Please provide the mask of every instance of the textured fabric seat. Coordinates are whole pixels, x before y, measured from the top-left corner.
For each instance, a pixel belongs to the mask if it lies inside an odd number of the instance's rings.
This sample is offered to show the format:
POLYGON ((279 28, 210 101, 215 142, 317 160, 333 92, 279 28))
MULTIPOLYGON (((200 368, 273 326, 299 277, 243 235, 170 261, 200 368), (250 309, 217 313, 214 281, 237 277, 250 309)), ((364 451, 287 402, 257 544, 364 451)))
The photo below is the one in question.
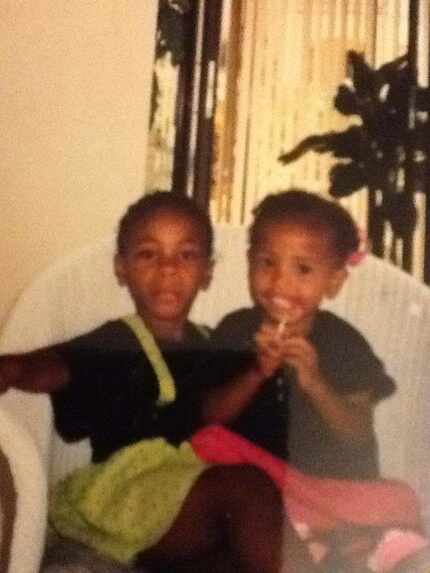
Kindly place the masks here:
MULTIPOLYGON (((430 423, 426 421, 430 403, 430 363, 428 359, 430 347, 430 289, 392 265, 369 255, 361 265, 352 269, 350 278, 338 298, 327 306, 356 326, 367 338, 399 385, 394 396, 377 406, 376 428, 380 446, 380 456, 383 475, 407 480, 422 498, 425 521, 430 525, 430 458, 428 454, 430 443, 430 423)), ((107 237, 64 258, 49 268, 23 292, 11 314, 0 339, 0 351, 7 352, 29 350, 69 338, 90 329, 108 319, 131 313, 132 305, 126 291, 117 285, 112 268, 114 237, 107 237)), ((12 391, 0 397, 0 429, 2 411, 13 424, 16 431, 24 435, 50 484, 88 460, 90 453, 88 442, 66 446, 53 432, 49 398, 12 391)), ((199 295, 193 310, 192 319, 212 326, 227 312, 249 303, 246 276, 246 233, 243 228, 217 227, 217 260, 213 283, 208 291, 199 295)), ((19 532, 26 528, 30 531, 32 515, 19 514, 16 521, 11 563, 8 573, 36 573, 35 562, 42 552, 43 535, 34 535, 34 559, 22 560, 24 542, 19 532)), ((39 519, 32 526, 41 529, 44 519, 45 490, 40 487, 39 519)), ((18 497, 25 494, 25 484, 19 484, 18 497)))

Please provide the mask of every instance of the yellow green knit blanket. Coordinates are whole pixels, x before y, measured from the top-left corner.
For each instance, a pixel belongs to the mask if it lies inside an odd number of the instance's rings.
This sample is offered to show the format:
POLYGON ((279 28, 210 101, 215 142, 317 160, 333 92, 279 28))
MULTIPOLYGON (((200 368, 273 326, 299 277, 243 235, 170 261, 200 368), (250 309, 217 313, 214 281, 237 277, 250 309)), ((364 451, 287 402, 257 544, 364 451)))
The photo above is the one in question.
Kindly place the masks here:
POLYGON ((123 563, 131 562, 140 553, 158 542, 169 529, 176 518, 193 484, 206 466, 194 453, 189 443, 185 442, 177 448, 169 444, 162 437, 151 440, 146 440, 120 450, 105 462, 87 466, 74 472, 56 487, 50 505, 50 520, 55 529, 62 535, 83 543, 103 554, 123 563))

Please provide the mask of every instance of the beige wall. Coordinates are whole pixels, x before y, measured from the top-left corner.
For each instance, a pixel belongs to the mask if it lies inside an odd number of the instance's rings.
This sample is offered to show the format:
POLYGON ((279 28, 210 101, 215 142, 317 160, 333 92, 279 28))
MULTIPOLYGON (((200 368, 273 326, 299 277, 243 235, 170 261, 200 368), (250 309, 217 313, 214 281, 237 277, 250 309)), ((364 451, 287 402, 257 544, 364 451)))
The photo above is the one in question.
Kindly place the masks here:
POLYGON ((124 207, 142 192, 144 185, 145 157, 157 0, 0 0, 0 275, 1 279, 0 326, 23 287, 35 274, 57 258, 92 239, 113 229, 124 207))

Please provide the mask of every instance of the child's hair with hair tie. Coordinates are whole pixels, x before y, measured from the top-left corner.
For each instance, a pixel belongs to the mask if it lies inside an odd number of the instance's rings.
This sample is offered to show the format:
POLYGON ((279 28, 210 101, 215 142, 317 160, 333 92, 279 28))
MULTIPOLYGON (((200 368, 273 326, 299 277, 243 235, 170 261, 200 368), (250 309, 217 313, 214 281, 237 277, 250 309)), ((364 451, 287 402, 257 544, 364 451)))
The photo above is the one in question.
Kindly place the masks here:
POLYGON ((350 253, 348 257, 346 262, 347 266, 351 266, 353 267, 358 265, 362 263, 362 262, 366 257, 368 253, 368 245, 367 236, 364 230, 357 227, 357 235, 359 239, 359 244, 356 250, 350 253))

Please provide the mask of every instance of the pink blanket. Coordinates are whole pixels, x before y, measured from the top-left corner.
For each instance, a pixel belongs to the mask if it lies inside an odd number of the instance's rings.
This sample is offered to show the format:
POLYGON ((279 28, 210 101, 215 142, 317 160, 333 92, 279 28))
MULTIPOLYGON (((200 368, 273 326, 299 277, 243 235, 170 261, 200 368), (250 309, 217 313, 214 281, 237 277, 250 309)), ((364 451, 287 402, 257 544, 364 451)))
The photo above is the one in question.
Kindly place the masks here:
MULTIPOLYGON (((381 529, 381 532, 402 531, 408 536, 408 542, 396 561, 415 552, 428 544, 427 540, 419 533, 420 523, 420 514, 418 501, 414 492, 409 486, 399 481, 384 479, 368 481, 355 481, 313 477, 303 473, 240 436, 220 426, 209 426, 196 433, 191 440, 195 452, 204 460, 212 463, 225 464, 250 463, 263 469, 282 490, 287 512, 293 524, 304 526, 312 532, 312 537, 332 531, 342 525, 362 526, 381 529)), ((379 555, 385 554, 385 565, 375 567, 374 571, 389 571, 385 547, 379 547, 379 555)), ((395 546, 399 546, 398 536, 395 546)))

